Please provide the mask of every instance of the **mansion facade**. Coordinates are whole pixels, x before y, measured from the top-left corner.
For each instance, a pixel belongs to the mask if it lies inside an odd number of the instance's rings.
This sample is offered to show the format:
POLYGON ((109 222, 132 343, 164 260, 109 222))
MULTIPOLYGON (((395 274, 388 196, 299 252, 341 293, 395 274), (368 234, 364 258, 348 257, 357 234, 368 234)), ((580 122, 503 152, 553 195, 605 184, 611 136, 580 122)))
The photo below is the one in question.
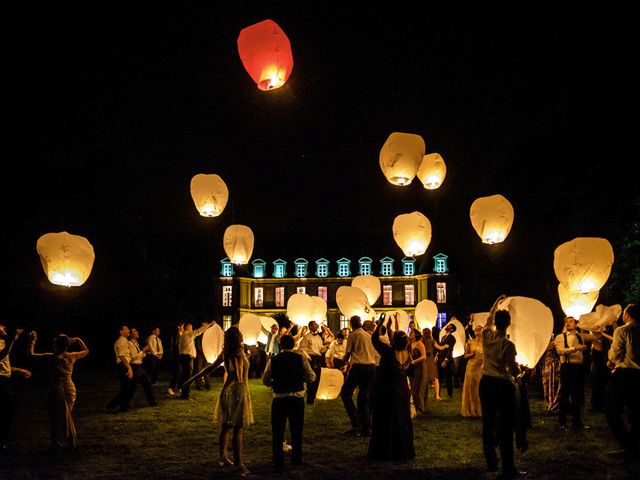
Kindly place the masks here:
POLYGON ((361 257, 354 266, 346 257, 333 262, 320 257, 312 264, 302 257, 290 263, 280 258, 270 263, 258 258, 247 265, 238 267, 231 263, 228 258, 221 260, 220 276, 214 280, 214 292, 215 320, 225 329, 238 322, 242 314, 251 313, 261 316, 272 316, 286 313, 287 300, 292 294, 299 293, 322 297, 327 302, 327 325, 335 332, 349 325, 349 320, 342 315, 336 304, 336 292, 340 286, 349 286, 356 275, 374 275, 381 281, 381 296, 372 306, 378 314, 389 311, 403 309, 412 317, 418 302, 425 299, 433 300, 438 306, 438 326, 445 324, 455 306, 457 291, 454 276, 449 273, 446 255, 440 253, 433 257, 433 272, 418 274, 415 270, 415 259, 406 257, 398 261, 387 256, 376 262, 368 257, 361 257))

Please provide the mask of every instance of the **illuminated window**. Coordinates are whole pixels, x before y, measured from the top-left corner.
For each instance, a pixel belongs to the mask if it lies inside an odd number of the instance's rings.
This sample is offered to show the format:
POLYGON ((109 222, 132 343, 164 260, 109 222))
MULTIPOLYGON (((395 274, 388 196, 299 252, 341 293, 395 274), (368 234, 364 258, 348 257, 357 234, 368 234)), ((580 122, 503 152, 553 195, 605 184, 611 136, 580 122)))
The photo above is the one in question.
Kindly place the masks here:
POLYGON ((445 282, 440 282, 436 283, 436 302, 439 303, 447 303, 447 299, 446 284, 445 282))
POLYGON ((306 278, 307 276, 308 265, 308 261, 302 258, 301 258, 294 260, 295 268, 295 276, 298 278, 306 278))
POLYGON ((281 259, 277 259, 277 260, 273 262, 274 266, 274 268, 273 277, 278 278, 284 278, 286 275, 286 263, 285 261, 281 259))
POLYGON ((383 305, 387 306, 391 306, 393 303, 393 294, 392 285, 384 285, 383 288, 383 305))
POLYGON ((405 285, 404 287, 405 305, 414 305, 415 303, 415 294, 414 285, 405 285))
POLYGON ((351 275, 350 270, 350 260, 349 260, 345 258, 340 258, 342 259, 337 260, 338 267, 338 271, 337 273, 339 277, 347 277, 351 275))
POLYGON ((223 306, 228 307, 232 306, 232 286, 223 286, 222 289, 222 302, 223 306))
POLYGON ((255 287, 254 290, 254 303, 255 307, 263 307, 263 287, 255 287))
POLYGON ((327 302, 328 296, 328 290, 326 286, 319 286, 317 296, 324 299, 325 301, 326 302, 327 302))
POLYGON ((439 312, 438 314, 437 321, 436 325, 437 323, 438 328, 442 329, 443 327, 447 322, 447 314, 444 312, 439 312))
POLYGON ((220 275, 223 277, 230 277, 234 275, 233 266, 231 262, 230 262, 228 258, 224 258, 221 262, 221 268, 220 275))
POLYGON ((305 294, 306 292, 306 287, 302 286, 303 287, 297 287, 296 289, 296 293, 301 294, 305 294))
POLYGON ((350 325, 350 321, 345 316, 341 314, 339 319, 340 329, 341 330, 344 328, 349 328, 350 325))
POLYGON ((359 266, 359 275, 371 275, 372 271, 371 264, 372 266, 372 262, 371 258, 367 257, 363 257, 358 260, 359 266))
POLYGON ((275 290, 275 306, 278 307, 284 307, 285 305, 285 288, 283 287, 276 287, 275 290))
POLYGON ((403 273, 403 275, 408 276, 413 276, 415 273, 415 259, 406 257, 402 259, 403 273))
POLYGON ((445 255, 440 253, 441 254, 438 254, 433 257, 434 261, 434 272, 437 273, 444 273, 448 272, 447 259, 449 258, 445 255))
POLYGON ((394 273, 393 268, 393 264, 394 260, 389 257, 386 257, 380 260, 381 264, 381 275, 384 276, 392 276, 394 273))
POLYGON ((230 315, 224 315, 223 318, 223 330, 226 330, 231 327, 232 323, 232 316, 230 315))
POLYGON ((328 277, 328 269, 329 261, 323 258, 316 260, 316 276, 321 278, 325 278, 328 277))
POLYGON ((260 259, 257 259, 252 262, 253 268, 253 277, 256 278, 264 278, 265 274, 265 270, 266 262, 260 259))

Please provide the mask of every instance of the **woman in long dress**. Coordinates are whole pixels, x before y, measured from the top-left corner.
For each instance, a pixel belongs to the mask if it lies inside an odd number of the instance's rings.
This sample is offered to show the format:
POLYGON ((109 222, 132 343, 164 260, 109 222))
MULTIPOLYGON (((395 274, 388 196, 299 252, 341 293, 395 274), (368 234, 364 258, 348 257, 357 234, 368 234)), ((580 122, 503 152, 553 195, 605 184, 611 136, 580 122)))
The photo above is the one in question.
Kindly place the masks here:
POLYGON ((35 346, 37 339, 37 332, 33 331, 30 334, 30 341, 28 352, 31 357, 46 360, 50 369, 51 381, 47 399, 47 404, 51 427, 51 449, 56 450, 77 447, 77 436, 72 414, 76 399, 76 389, 72 379, 73 367, 76 361, 85 357, 89 352, 88 348, 80 338, 70 338, 64 334, 57 335, 53 343, 53 353, 35 353, 35 346), (77 345, 80 351, 72 352, 67 351, 71 345, 77 345))
POLYGON ((471 338, 466 342, 464 356, 467 361, 462 393, 461 411, 461 415, 465 417, 481 417, 482 413, 479 394, 479 384, 482 377, 483 361, 482 338, 483 325, 478 325, 474 328, 475 338, 471 338))
POLYGON ((428 375, 427 368, 427 359, 426 350, 423 342, 421 341, 422 335, 418 329, 411 329, 409 334, 411 357, 411 363, 409 369, 409 376, 411 389, 411 393, 417 415, 423 415, 427 410, 428 375))
POLYGON ((394 460, 399 461, 413 459, 415 454, 410 406, 410 400, 411 396, 407 379, 407 369, 411 361, 408 338, 405 332, 399 331, 396 319, 396 331, 391 335, 391 318, 389 318, 386 327, 386 333, 390 339, 390 345, 380 340, 381 330, 385 328, 381 321, 372 335, 372 342, 381 357, 372 394, 372 432, 368 452, 368 457, 373 460, 394 460))
POLYGON ((560 373, 560 358, 555 348, 555 344, 552 338, 546 349, 542 363, 542 379, 543 393, 547 411, 551 412, 555 410, 559 407, 560 373))
POLYGON ((427 380, 428 384, 434 383, 434 390, 436 395, 435 399, 438 401, 441 400, 439 393, 440 389, 437 366, 436 363, 436 350, 441 351, 447 348, 441 345, 434 339, 430 328, 424 328, 422 331, 422 341, 425 346, 425 351, 427 359, 426 361, 427 369, 427 380))
POLYGON ((252 404, 248 384, 249 363, 243 348, 243 335, 235 325, 225 331, 223 348, 222 352, 214 362, 193 376, 185 382, 185 386, 203 375, 213 371, 224 363, 226 377, 215 410, 214 418, 220 421, 221 428, 219 440, 219 466, 229 466, 236 465, 240 472, 244 476, 250 473, 243 461, 243 436, 245 427, 254 423, 252 404), (231 433, 234 461, 230 460, 227 452, 231 433))

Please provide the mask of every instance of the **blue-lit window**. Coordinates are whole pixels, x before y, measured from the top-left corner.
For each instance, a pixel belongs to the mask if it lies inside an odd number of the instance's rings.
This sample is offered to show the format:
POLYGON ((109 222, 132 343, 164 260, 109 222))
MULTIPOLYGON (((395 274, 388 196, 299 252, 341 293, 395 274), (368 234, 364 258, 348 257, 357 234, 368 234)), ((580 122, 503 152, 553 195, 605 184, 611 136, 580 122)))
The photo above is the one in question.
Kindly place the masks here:
POLYGON ((304 259, 298 259, 294 261, 295 267, 295 276, 298 278, 306 278, 307 276, 307 270, 308 262, 304 259))
POLYGON ((394 260, 388 257, 384 257, 380 262, 381 262, 381 275, 384 276, 391 276, 394 274, 393 267, 393 262, 394 260))
POLYGON ((448 257, 446 255, 442 254, 438 254, 433 257, 434 259, 434 272, 436 273, 440 273, 440 274, 448 272, 448 268, 447 261, 448 257))
POLYGON ((274 261, 274 268, 273 277, 278 278, 284 278, 286 275, 286 263, 284 260, 278 259, 278 260, 274 261))
POLYGON ((226 259, 221 260, 221 268, 220 275, 223 277, 230 277, 234 275, 233 265, 231 263, 228 258, 224 258, 226 259))
POLYGON ((343 258, 337 261, 338 267, 338 271, 337 273, 339 277, 346 277, 350 276, 350 260, 346 259, 347 258, 343 258))
POLYGON ((445 312, 440 312, 438 313, 437 322, 437 327, 440 329, 444 328, 443 327, 447 322, 447 313, 445 312))
POLYGON ((358 260, 359 266, 359 275, 371 275, 372 271, 371 265, 373 261, 369 258, 367 257, 363 257, 358 260))
POLYGON ((316 276, 320 278, 324 278, 328 277, 328 267, 329 261, 325 259, 320 259, 316 261, 316 276))
POLYGON ((404 258, 402 259, 403 271, 403 275, 408 276, 413 276, 415 273, 415 260, 411 258, 404 258))
POLYGON ((256 278, 264 278, 265 276, 265 268, 266 262, 260 259, 257 259, 252 262, 253 268, 253 277, 256 278))

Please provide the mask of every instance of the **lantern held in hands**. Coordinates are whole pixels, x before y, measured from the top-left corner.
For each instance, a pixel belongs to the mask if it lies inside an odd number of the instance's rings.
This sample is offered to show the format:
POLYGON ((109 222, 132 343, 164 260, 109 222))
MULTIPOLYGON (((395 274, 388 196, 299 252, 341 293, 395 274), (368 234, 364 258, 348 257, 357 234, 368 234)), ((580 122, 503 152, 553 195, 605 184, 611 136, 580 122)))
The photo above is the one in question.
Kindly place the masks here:
POLYGON ((386 325, 388 320, 392 319, 390 327, 392 331, 401 331, 407 333, 409 329, 410 319, 407 312, 403 310, 396 310, 392 311, 385 312, 384 323, 386 325))
POLYGON ((311 300, 313 304, 313 308, 311 314, 311 321, 315 321, 319 324, 326 322, 327 305, 326 301, 322 297, 316 296, 310 296, 311 300))
POLYGON ((579 317, 592 311, 594 306, 596 303, 599 296, 599 290, 587 293, 575 292, 570 292, 567 288, 565 284, 561 283, 558 286, 558 293, 562 310, 566 315, 578 319, 579 317))
POLYGON ((417 323, 421 329, 426 328, 432 329, 436 325, 438 314, 438 308, 435 302, 427 299, 421 301, 416 305, 415 312, 415 319, 417 323))
POLYGON ((601 238, 578 237, 557 247, 554 253, 554 271, 559 282, 564 284, 569 292, 589 293, 600 290, 608 280, 614 260, 614 255, 612 247, 608 240, 601 238))
MULTIPOLYGON (((466 338, 465 330, 460 321, 453 317, 446 325, 451 324, 456 327, 455 331, 451 334, 456 340, 453 350, 452 356, 455 358, 462 356, 464 353, 466 338)), ((444 328, 440 330, 439 336, 439 340, 442 344, 442 340, 446 334, 446 330, 444 328)))
POLYGON ((289 320, 301 327, 308 326, 317 307, 310 295, 299 293, 297 293, 290 296, 287 302, 287 315, 289 320))
POLYGON ((242 225, 230 225, 225 231, 223 239, 223 243, 224 249, 230 261, 238 265, 247 264, 252 254, 254 243, 254 236, 252 231, 249 227, 242 225))
POLYGON ((284 31, 272 20, 268 19, 242 29, 237 40, 238 51, 244 67, 260 90, 266 91, 279 88, 288 80, 293 68, 293 58, 290 41, 284 31))
POLYGON ((243 343, 246 345, 256 345, 262 329, 262 324, 259 316, 257 315, 248 313, 241 316, 238 325, 238 327, 243 336, 243 343))
POLYGON ((470 217, 472 225, 482 240, 483 243, 492 244, 503 242, 510 232, 513 223, 514 215, 514 210, 511 204, 506 198, 498 194, 490 196, 478 198, 472 204, 470 210, 470 217))
POLYGON ((369 320, 376 320, 376 315, 375 311, 371 306, 368 301, 366 294, 359 288, 346 286, 340 286, 336 293, 336 302, 343 315, 348 319, 354 316, 358 316, 362 321, 369 320))
POLYGON ((88 240, 84 237, 70 234, 66 232, 49 233, 40 237, 37 242, 36 249, 39 256, 45 273, 52 284, 70 287, 82 285, 88 278, 91 272, 95 258, 94 249, 88 240))
POLYGON ((266 344, 268 340, 268 336, 264 333, 264 329, 265 330, 270 333, 272 325, 278 325, 277 321, 272 317, 264 316, 260 316, 261 326, 262 326, 262 330, 258 338, 258 343, 266 344))
POLYGON ((222 352, 224 341, 224 332, 218 324, 212 324, 202 335, 202 347, 203 353, 208 363, 213 363, 222 352))
POLYGON ((418 170, 417 175, 425 188, 431 190, 439 188, 443 182, 446 175, 446 166, 440 154, 435 153, 424 155, 424 156, 418 170))
POLYGON ((393 235, 396 242, 406 256, 412 257, 424 254, 427 249, 432 237, 432 228, 429 219, 420 212, 415 211, 411 213, 398 215, 395 219, 393 225, 393 235))
POLYGON ((350 286, 361 289, 367 297, 369 304, 371 305, 375 304, 381 293, 381 285, 380 281, 377 277, 370 275, 361 275, 354 277, 350 286))
POLYGON ((228 201, 229 193, 227 186, 220 176, 213 174, 197 174, 192 178, 190 186, 191 194, 192 198, 197 209, 201 216, 208 217, 215 217, 220 215, 223 211, 228 201))
POLYGON ((578 320, 578 326, 584 330, 591 330, 600 327, 604 328, 605 327, 614 324, 618 319, 622 313, 622 306, 618 304, 608 307, 601 304, 596 307, 595 311, 580 316, 578 320))
POLYGON ((319 382, 317 391, 316 398, 322 400, 332 400, 337 398, 341 391, 344 381, 344 375, 340 369, 324 368, 321 369, 319 382))
POLYGON ((393 132, 385 142, 380 152, 379 159, 379 163, 383 173, 389 182, 394 185, 403 186, 409 185, 415 177, 425 152, 425 143, 422 137, 418 135, 398 132, 393 132))

